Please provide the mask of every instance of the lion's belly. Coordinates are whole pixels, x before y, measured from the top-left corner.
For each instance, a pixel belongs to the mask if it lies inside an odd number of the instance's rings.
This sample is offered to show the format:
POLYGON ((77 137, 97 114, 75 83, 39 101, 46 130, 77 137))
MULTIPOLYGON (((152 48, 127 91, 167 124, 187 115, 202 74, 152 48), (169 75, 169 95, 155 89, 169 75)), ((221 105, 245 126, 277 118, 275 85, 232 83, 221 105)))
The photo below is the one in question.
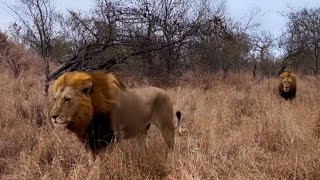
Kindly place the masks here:
POLYGON ((147 110, 146 109, 142 110, 131 111, 128 109, 119 114, 119 117, 120 129, 130 136, 134 136, 135 135, 143 129, 144 129, 144 127, 151 123, 151 115, 152 115, 151 111, 147 110))
POLYGON ((120 128, 121 133, 124 138, 133 137, 139 135, 139 134, 144 128, 150 124, 152 124, 152 118, 151 120, 152 115, 152 111, 154 107, 154 103, 155 97, 149 96, 151 95, 145 94, 141 95, 139 91, 129 91, 131 92, 127 92, 120 97, 120 108, 118 112, 118 121, 120 128))
POLYGON ((142 130, 131 127, 125 127, 120 129, 120 134, 122 135, 120 135, 122 139, 126 139, 138 136, 142 130))

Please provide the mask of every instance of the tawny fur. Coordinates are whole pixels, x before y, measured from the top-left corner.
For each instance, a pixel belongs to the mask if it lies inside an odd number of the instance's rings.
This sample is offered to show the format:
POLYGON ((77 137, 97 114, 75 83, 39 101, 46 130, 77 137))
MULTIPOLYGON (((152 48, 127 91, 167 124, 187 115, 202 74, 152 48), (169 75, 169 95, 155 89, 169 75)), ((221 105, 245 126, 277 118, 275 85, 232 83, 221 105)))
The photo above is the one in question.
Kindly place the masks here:
MULTIPOLYGON (((105 147, 116 139, 116 141, 127 138, 138 137, 143 140, 151 124, 153 124, 160 129, 166 143, 171 151, 174 147, 174 132, 175 130, 173 118, 173 107, 169 97, 164 90, 154 87, 149 87, 137 89, 128 89, 111 73, 99 71, 97 72, 68 72, 59 77, 55 82, 53 89, 55 102, 50 113, 54 124, 65 127, 76 134, 90 152, 94 159, 99 150, 105 147)), ((180 127, 181 112, 177 111, 176 115, 178 119, 178 124, 180 127)))
POLYGON ((283 72, 280 76, 281 80, 279 86, 279 92, 280 96, 287 100, 291 100, 295 98, 296 96, 297 84, 296 75, 289 71, 285 71, 287 72, 283 72))

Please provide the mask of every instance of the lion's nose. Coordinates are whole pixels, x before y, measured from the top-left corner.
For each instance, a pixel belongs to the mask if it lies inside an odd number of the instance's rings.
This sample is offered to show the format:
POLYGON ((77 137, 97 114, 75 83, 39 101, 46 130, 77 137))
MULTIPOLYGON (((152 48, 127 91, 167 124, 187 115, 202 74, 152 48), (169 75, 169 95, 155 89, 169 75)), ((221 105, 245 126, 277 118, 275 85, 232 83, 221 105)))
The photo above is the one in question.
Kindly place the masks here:
POLYGON ((55 119, 60 115, 53 115, 51 116, 54 120, 55 119))

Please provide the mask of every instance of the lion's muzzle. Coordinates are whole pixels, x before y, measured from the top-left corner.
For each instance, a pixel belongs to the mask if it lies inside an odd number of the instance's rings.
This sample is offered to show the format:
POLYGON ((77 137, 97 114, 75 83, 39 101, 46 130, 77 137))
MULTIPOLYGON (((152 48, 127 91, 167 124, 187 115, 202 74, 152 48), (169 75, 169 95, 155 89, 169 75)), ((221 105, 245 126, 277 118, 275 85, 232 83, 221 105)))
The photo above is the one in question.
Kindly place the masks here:
POLYGON ((57 114, 55 115, 51 115, 51 119, 54 124, 57 125, 62 125, 62 126, 66 125, 71 121, 64 119, 66 118, 61 117, 61 116, 57 114))
POLYGON ((290 87, 285 87, 283 88, 284 92, 289 92, 290 91, 290 87))

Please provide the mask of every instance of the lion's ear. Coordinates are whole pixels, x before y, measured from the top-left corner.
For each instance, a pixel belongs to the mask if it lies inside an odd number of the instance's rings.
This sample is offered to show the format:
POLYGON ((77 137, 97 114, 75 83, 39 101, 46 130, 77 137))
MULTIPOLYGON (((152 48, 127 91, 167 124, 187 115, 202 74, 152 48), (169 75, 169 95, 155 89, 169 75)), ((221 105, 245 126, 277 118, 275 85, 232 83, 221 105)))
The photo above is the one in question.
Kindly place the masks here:
POLYGON ((92 88, 93 83, 91 82, 93 81, 87 80, 83 82, 83 87, 82 85, 83 88, 82 89, 83 93, 87 96, 90 96, 92 88))

